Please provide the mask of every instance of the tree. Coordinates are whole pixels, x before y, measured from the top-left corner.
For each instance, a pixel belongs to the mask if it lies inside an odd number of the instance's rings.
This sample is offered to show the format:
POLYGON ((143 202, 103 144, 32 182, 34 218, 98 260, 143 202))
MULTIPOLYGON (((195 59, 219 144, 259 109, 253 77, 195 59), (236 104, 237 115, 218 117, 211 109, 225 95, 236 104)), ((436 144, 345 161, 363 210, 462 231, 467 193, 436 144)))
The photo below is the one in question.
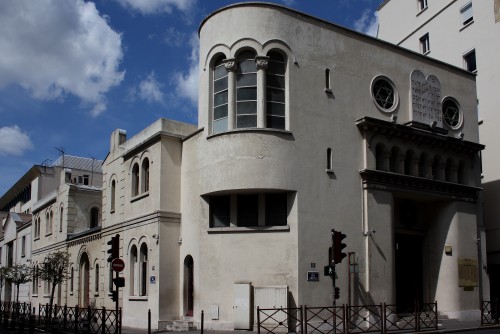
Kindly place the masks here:
POLYGON ((19 289, 20 285, 30 282, 32 278, 32 268, 24 264, 18 264, 9 268, 6 277, 8 279, 16 286, 17 294, 16 299, 16 303, 19 303, 19 289))
POLYGON ((48 311, 52 310, 54 295, 57 285, 62 283, 68 279, 69 253, 65 251, 58 250, 46 256, 43 263, 39 269, 38 273, 38 277, 47 282, 51 285, 50 307, 48 311))
POLYGON ((8 274, 9 270, 9 268, 7 267, 0 267, 0 304, 1 302, 1 297, 2 289, 5 283, 5 280, 8 274))

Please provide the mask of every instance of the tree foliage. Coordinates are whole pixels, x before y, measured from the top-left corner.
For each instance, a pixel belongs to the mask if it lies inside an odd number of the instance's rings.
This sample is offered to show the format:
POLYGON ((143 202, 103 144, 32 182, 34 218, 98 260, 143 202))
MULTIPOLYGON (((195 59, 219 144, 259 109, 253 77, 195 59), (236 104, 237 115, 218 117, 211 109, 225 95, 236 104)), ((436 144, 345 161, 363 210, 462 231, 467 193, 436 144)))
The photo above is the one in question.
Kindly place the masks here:
POLYGON ((7 277, 9 269, 8 267, 0 267, 0 303, 1 301, 2 289, 5 283, 5 280, 7 277))
POLYGON ((17 294, 16 301, 18 304, 19 300, 19 285, 27 283, 32 280, 32 269, 30 266, 23 264, 18 264, 11 267, 7 270, 6 278, 12 282, 16 286, 17 290, 17 294))
POLYGON ((51 288, 50 307, 52 308, 55 289, 57 285, 62 283, 68 279, 69 255, 67 251, 58 250, 47 255, 43 262, 38 271, 38 277, 45 281, 49 282, 51 288))

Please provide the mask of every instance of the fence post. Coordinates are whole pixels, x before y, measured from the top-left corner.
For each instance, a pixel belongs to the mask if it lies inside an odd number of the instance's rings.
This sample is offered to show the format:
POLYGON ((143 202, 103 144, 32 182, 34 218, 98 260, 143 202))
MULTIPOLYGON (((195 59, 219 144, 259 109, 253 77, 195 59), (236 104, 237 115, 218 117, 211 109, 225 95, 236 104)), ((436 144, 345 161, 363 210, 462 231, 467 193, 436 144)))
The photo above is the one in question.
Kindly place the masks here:
POLYGON ((257 306, 257 330, 258 334, 260 334, 260 313, 259 309, 260 310, 259 306, 257 306))
POLYGON ((148 309, 148 334, 151 334, 151 311, 152 310, 148 309))
POLYGON ((201 334, 203 334, 204 330, 204 310, 202 310, 201 313, 201 334))
POLYGON ((304 333, 304 311, 303 311, 305 306, 300 306, 300 311, 299 309, 300 317, 300 325, 301 333, 304 333))
POLYGON ((119 311, 119 334, 122 334, 122 309, 120 306, 119 311))

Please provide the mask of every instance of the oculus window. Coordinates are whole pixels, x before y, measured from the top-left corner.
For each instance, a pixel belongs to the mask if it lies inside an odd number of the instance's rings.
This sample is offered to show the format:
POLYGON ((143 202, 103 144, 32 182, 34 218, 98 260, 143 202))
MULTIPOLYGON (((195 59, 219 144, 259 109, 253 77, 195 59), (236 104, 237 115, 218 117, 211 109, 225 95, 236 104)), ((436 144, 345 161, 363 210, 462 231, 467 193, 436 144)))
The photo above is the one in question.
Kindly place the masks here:
POLYGON ((442 102, 443 117, 444 123, 450 128, 454 130, 458 129, 462 126, 463 118, 461 110, 456 100, 451 98, 447 98, 442 102))
POLYGON ((395 110, 397 106, 398 102, 398 95, 394 85, 391 80, 383 76, 379 76, 372 81, 372 85, 371 89, 372 97, 376 105, 381 111, 386 112, 391 112, 395 110))

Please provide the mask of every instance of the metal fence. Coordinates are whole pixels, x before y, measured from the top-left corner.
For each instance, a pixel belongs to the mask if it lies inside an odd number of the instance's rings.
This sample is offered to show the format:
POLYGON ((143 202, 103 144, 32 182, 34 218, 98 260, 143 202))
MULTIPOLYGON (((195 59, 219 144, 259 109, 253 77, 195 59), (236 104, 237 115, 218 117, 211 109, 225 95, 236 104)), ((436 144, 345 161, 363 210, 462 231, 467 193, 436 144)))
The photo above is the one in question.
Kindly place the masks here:
POLYGON ((376 305, 351 306, 345 305, 333 307, 310 307, 265 309, 257 308, 258 333, 281 333, 328 334, 351 334, 376 332, 381 333, 408 331, 415 332, 438 329, 438 319, 437 302, 420 304, 416 302, 412 310, 397 311, 396 306, 384 304, 376 305))
POLYGON ((481 306, 481 326, 486 326, 499 325, 498 303, 497 299, 494 301, 482 301, 481 306))

